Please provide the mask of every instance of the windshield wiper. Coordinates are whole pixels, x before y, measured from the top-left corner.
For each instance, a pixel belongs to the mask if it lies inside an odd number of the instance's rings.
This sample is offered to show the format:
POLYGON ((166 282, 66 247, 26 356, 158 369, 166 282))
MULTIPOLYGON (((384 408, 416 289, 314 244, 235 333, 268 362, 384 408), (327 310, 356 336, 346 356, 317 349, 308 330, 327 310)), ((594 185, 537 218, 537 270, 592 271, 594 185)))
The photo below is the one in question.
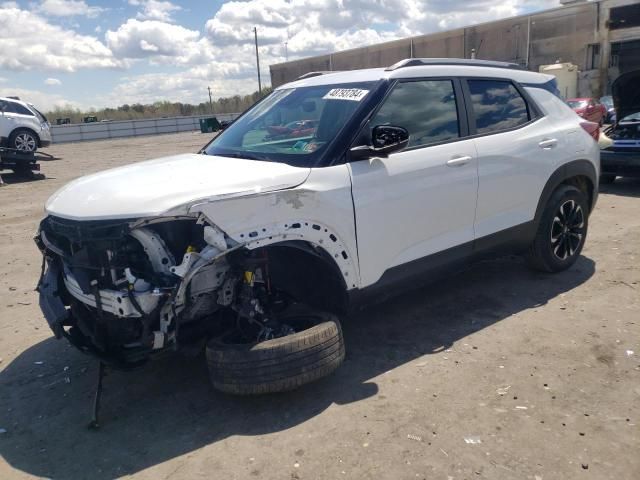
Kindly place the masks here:
POLYGON ((215 155, 225 157, 242 159, 253 160, 264 160, 265 158, 266 157, 262 157, 255 155, 254 155, 247 153, 237 153, 234 152, 230 153, 215 153, 215 155))

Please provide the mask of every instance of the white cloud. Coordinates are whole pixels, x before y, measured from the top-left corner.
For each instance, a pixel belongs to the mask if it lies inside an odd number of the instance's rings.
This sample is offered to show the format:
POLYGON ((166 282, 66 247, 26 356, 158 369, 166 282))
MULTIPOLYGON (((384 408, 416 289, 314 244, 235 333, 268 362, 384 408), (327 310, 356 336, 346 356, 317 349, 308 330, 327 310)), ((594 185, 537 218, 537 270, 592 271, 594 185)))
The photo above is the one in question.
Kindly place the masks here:
POLYGON ((77 102, 71 101, 59 94, 55 94, 47 93, 36 90, 17 88, 9 88, 5 86, 0 87, 0 96, 17 96, 22 100, 34 104, 39 110, 44 112, 53 110, 56 107, 69 107, 78 108, 82 106, 77 102))
POLYGON ((48 78, 44 80, 45 85, 54 86, 58 86, 62 84, 62 83, 59 79, 55 78, 48 78))
POLYGON ((183 9, 183 8, 168 1, 158 0, 129 0, 130 5, 143 7, 141 11, 135 16, 139 19, 146 20, 157 20, 165 22, 172 22, 172 13, 183 9))
POLYGON ((200 38, 200 33, 195 30, 190 30, 178 25, 153 20, 141 21, 134 19, 130 19, 114 31, 108 30, 105 35, 107 45, 118 58, 134 59, 151 58, 160 63, 164 61, 173 63, 186 64, 195 61, 201 61, 208 57, 209 45, 206 39, 200 38))
MULTIPOLYGON (((294 57, 301 57, 341 50, 418 34, 429 33, 515 15, 522 13, 532 5, 526 0, 505 0, 497 4, 494 0, 295 0, 248 0, 226 2, 211 19, 206 22, 205 31, 215 44, 220 46, 249 43, 253 41, 253 27, 257 25, 260 45, 283 45, 287 40, 289 53, 294 57)), ((559 5, 557 0, 541 0, 536 3, 536 10, 559 5)))
POLYGON ((93 19, 106 9, 100 7, 90 6, 83 0, 43 0, 37 8, 37 10, 45 14, 52 16, 66 17, 67 16, 86 16, 93 19))
MULTIPOLYGON (((206 87, 212 86, 215 97, 249 93, 257 89, 253 28, 258 27, 263 84, 269 84, 268 65, 285 61, 284 43, 287 42, 289 59, 318 55, 419 34, 435 32, 524 13, 532 9, 531 0, 354 0, 234 0, 224 2, 218 11, 198 29, 187 28, 175 23, 173 15, 185 8, 166 0, 126 0, 138 10, 134 17, 105 32, 103 42, 95 36, 78 34, 76 27, 52 25, 46 18, 45 11, 51 16, 76 16, 79 22, 95 14, 94 0, 41 0, 33 9, 43 15, 20 9, 16 3, 0 1, 0 69, 71 72, 79 69, 126 68, 134 64, 145 74, 122 77, 109 93, 101 96, 92 94, 92 100, 107 105, 165 100, 197 102, 207 98, 206 87), (162 66, 182 66, 182 72, 173 67, 170 73, 162 73, 162 66)), ((535 9, 557 6, 558 0, 538 0, 535 9)), ((95 30, 96 34, 103 32, 99 25, 95 30)))
MULTIPOLYGON (((346 0, 237 0, 224 3, 215 15, 206 22, 204 39, 199 32, 165 22, 130 19, 115 31, 106 33, 107 44, 119 58, 146 59, 155 64, 178 64, 187 67, 184 71, 167 75, 158 73, 129 76, 114 88, 103 100, 118 103, 152 102, 159 99, 196 103, 201 101, 208 85, 213 87, 215 97, 250 93, 257 89, 253 28, 258 27, 263 85, 269 84, 268 65, 284 61, 284 42, 286 42, 290 59, 322 54, 387 41, 412 35, 433 32, 522 13, 527 0, 506 0, 497 5, 491 0, 346 0)), ((541 0, 540 7, 556 5, 556 0, 541 0)), ((143 0, 128 0, 142 6, 143 0)))
POLYGON ((72 72, 82 68, 114 68, 124 66, 124 62, 117 60, 109 49, 95 37, 79 34, 74 31, 50 24, 43 18, 38 15, 28 11, 13 7, 0 6, 0 68, 11 70, 30 70, 39 69, 72 72))
POLYGON ((201 71, 191 69, 184 72, 168 75, 161 73, 144 74, 135 76, 124 77, 109 94, 96 99, 100 104, 113 106, 128 103, 152 103, 163 100, 197 104, 208 100, 207 86, 211 86, 213 98, 226 97, 257 91, 257 80, 248 78, 237 79, 232 82, 224 80, 223 77, 214 78, 206 78, 201 71))

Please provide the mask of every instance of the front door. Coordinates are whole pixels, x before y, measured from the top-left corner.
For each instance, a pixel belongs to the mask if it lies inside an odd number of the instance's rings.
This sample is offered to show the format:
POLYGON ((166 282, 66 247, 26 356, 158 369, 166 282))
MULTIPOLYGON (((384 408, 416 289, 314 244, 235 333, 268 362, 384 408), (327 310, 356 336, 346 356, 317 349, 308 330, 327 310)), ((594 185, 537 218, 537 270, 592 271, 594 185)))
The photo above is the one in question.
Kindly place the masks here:
POLYGON ((411 136, 407 149, 384 158, 373 158, 350 163, 361 281, 363 287, 373 284, 389 269, 463 244, 471 250, 478 184, 477 157, 473 140, 466 138, 466 125, 463 120, 461 91, 458 82, 452 79, 420 79, 399 81, 367 125, 368 131, 378 125, 392 125, 406 128, 411 136))

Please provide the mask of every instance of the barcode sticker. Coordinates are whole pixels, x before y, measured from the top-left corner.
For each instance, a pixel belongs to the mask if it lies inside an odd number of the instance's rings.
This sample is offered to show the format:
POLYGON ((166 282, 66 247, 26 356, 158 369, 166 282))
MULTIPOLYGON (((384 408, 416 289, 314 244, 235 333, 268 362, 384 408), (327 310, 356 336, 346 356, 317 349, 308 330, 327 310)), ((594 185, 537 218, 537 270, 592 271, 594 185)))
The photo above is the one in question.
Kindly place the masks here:
POLYGON ((338 100, 361 101, 369 92, 369 90, 340 88, 329 90, 329 92, 322 98, 328 100, 338 100))

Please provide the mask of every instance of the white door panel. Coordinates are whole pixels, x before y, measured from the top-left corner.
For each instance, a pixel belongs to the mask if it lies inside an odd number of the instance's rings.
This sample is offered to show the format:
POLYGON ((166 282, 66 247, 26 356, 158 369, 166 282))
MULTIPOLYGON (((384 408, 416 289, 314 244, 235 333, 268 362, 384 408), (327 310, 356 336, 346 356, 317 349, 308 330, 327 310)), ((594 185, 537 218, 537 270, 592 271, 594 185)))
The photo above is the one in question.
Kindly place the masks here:
POLYGON ((475 229, 476 239, 533 220, 540 195, 548 178, 560 163, 563 155, 564 136, 547 116, 532 123, 516 130, 479 137, 475 139, 478 155, 479 186, 475 229))
POLYGON ((406 151, 393 154, 387 157, 349 163, 352 179, 362 287, 375 283, 387 269, 474 240, 473 227, 478 185, 476 152, 473 140, 463 140, 451 143, 406 151))

